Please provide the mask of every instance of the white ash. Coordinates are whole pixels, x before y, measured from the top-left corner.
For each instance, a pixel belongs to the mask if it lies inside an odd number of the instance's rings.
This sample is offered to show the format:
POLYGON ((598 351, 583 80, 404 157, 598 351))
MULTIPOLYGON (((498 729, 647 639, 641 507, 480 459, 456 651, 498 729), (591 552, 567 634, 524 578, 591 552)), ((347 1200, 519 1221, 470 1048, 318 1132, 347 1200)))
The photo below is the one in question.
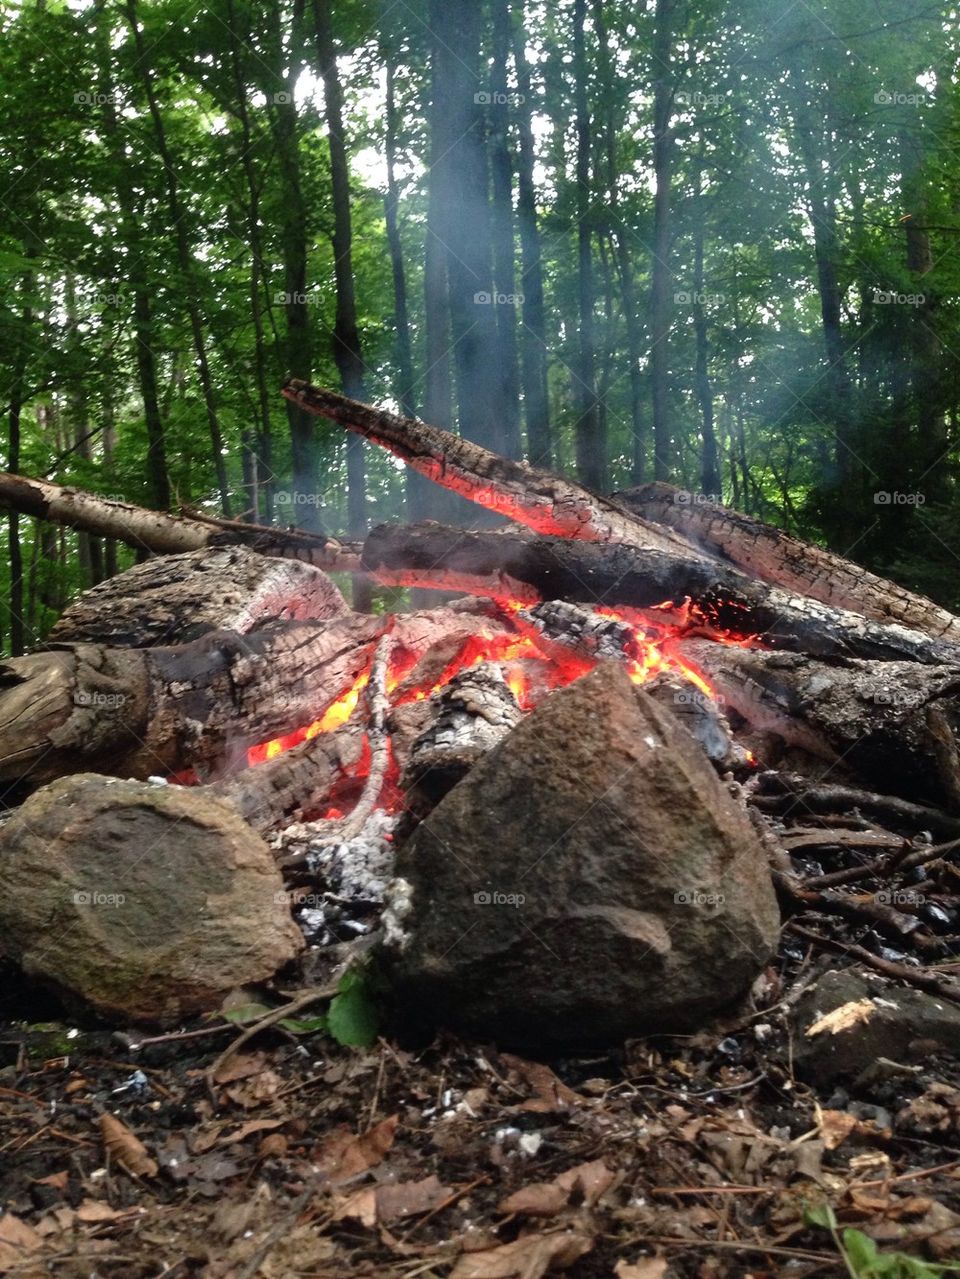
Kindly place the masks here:
POLYGON ((395 854, 390 838, 398 822, 397 816, 379 810, 370 815, 361 834, 349 840, 340 840, 337 833, 338 823, 327 820, 291 825, 272 839, 271 846, 285 857, 304 856, 307 870, 332 894, 342 900, 359 900, 378 904, 384 901, 387 885, 393 874, 395 854))
POLYGON ((402 953, 410 942, 410 934, 404 929, 404 923, 413 910, 413 889, 411 884, 403 878, 396 878, 388 885, 386 905, 381 921, 384 945, 393 948, 402 953))

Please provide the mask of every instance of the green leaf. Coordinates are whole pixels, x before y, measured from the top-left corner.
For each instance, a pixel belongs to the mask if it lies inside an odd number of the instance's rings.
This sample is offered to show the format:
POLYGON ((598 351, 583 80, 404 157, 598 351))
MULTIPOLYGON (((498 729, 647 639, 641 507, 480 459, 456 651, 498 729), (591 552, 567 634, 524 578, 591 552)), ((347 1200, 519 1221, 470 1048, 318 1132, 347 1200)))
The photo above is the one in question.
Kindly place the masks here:
POLYGON ((827 1203, 807 1206, 804 1214, 806 1223, 826 1229, 835 1230, 837 1226, 837 1220, 831 1205, 827 1203))
POLYGON ((843 1244, 844 1250, 850 1263, 859 1275, 866 1275, 882 1274, 883 1270, 877 1266, 879 1251, 875 1242, 860 1231, 855 1229, 845 1229, 843 1233, 843 1244))
POLYGON ((379 1027, 379 1017, 376 1007, 363 984, 353 981, 348 984, 345 980, 341 985, 341 992, 332 1000, 327 1018, 327 1027, 331 1035, 342 1045, 354 1047, 368 1047, 375 1041, 379 1027))
POLYGON ((271 1007, 255 1002, 251 1002, 223 1012, 222 1014, 225 1019, 233 1023, 242 1025, 256 1022, 273 1011, 271 1007))
POLYGON ((279 1021, 278 1025, 296 1035, 306 1035, 328 1030, 328 1019, 324 1014, 311 1017, 298 1019, 292 1018, 286 1018, 279 1021))

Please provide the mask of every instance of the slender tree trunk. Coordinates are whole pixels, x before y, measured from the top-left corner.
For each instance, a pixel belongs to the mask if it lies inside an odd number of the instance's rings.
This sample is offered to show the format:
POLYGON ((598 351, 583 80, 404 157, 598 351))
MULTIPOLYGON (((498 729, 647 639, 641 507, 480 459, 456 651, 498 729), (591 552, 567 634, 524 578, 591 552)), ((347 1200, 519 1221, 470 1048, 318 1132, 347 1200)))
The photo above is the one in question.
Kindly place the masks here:
POLYGON ((928 217, 927 182, 924 166, 924 138, 903 126, 899 135, 906 258, 914 292, 924 300, 912 312, 910 324, 912 398, 922 460, 920 481, 931 500, 943 500, 948 490, 948 443, 941 385, 941 343, 937 328, 937 301, 927 278, 934 265, 929 233, 925 225, 928 217))
POLYGON ((227 12, 229 21, 230 59, 234 83, 236 115, 240 125, 241 160, 247 193, 246 222, 251 254, 250 277, 250 308, 254 334, 254 373, 258 411, 255 438, 248 446, 253 451, 246 461, 246 469, 253 474, 244 483, 253 482, 255 486, 248 498, 248 505, 257 520, 262 517, 268 525, 274 518, 272 462, 271 390, 268 384, 266 365, 266 345, 262 314, 263 300, 262 289, 267 285, 260 219, 260 191, 253 160, 254 136, 250 116, 247 85, 241 61, 235 0, 227 0, 227 12))
POLYGON ((496 311, 499 353, 500 398, 503 416, 501 426, 503 455, 517 460, 521 457, 520 413, 520 388, 518 358, 514 215, 513 206, 513 163, 508 134, 510 121, 507 68, 511 38, 510 0, 493 0, 493 50, 491 79, 490 142, 492 180, 492 227, 494 290, 499 299, 496 311))
MULTIPOLYGON (((332 0, 312 0, 319 67, 323 83, 330 158, 334 213, 333 245, 336 288, 336 312, 333 336, 333 352, 344 394, 359 401, 366 400, 364 380, 365 369, 359 336, 352 257, 352 230, 349 171, 343 119, 343 99, 332 29, 332 0)), ((348 502, 348 526, 351 537, 362 538, 366 532, 366 473, 363 441, 357 436, 347 440, 348 502)), ((370 611, 372 600, 371 584, 366 577, 357 574, 353 581, 353 605, 359 611, 370 611)))
MULTIPOLYGON (((21 288, 24 300, 20 315, 20 331, 16 346, 10 388, 8 427, 7 469, 15 473, 19 472, 21 464, 21 427, 30 345, 30 333, 33 323, 33 314, 29 299, 34 287, 34 273, 30 269, 22 275, 21 288)), ((19 513, 11 507, 7 515, 8 532, 10 641, 12 656, 22 656, 25 646, 24 599, 24 575, 19 513)), ((25 247, 25 257, 32 258, 37 255, 32 243, 25 247)))
POLYGON ((519 96, 517 113, 519 140, 518 175, 518 220, 521 244, 522 333, 521 338, 522 370, 528 459, 534 465, 550 469, 553 464, 553 445, 550 421, 547 363, 547 344, 541 239, 537 213, 534 167, 535 153, 532 120, 532 95, 531 76, 524 43, 524 1, 519 0, 514 23, 514 57, 519 96))
POLYGON ((670 128, 674 89, 672 80, 673 28, 676 0, 656 0, 653 53, 654 105, 653 136, 653 164, 655 180, 653 249, 651 271, 651 382, 654 446, 654 475, 656 480, 669 480, 676 466, 676 450, 672 435, 669 408, 669 336, 671 320, 670 290, 671 202, 674 138, 670 128))
POLYGON ((586 0, 575 0, 573 12, 573 72, 575 85, 577 226, 578 230, 578 286, 579 340, 574 399, 577 407, 576 438, 577 473, 582 482, 594 491, 603 492, 607 486, 607 442, 603 435, 595 384, 595 331, 594 318, 595 292, 592 250, 591 197, 591 149, 592 145, 585 32, 586 0))
POLYGON ((175 162, 168 145, 164 123, 150 70, 149 53, 145 46, 137 15, 136 0, 125 0, 125 11, 134 39, 137 61, 154 131, 154 141, 165 172, 168 208, 177 250, 178 261, 187 295, 184 300, 189 318, 199 377, 206 413, 214 466, 223 514, 230 518, 232 508, 226 466, 224 444, 210 371, 199 298, 199 284, 190 247, 190 230, 186 222, 187 211, 182 201, 175 162))
POLYGON ((593 15, 597 38, 598 67, 603 95, 604 148, 609 219, 620 289, 620 297, 626 333, 630 399, 631 443, 631 477, 634 484, 643 483, 646 471, 646 424, 644 419, 642 374, 640 365, 642 333, 637 304, 632 255, 619 204, 619 176, 617 156, 618 122, 616 105, 626 97, 617 81, 610 53, 610 38, 606 20, 605 0, 593 0, 593 15))
POLYGON ((95 10, 97 19, 96 40, 99 63, 99 91, 102 102, 102 128, 107 141, 114 171, 117 175, 115 190, 123 241, 127 253, 126 272, 133 295, 133 348, 147 437, 147 454, 145 460, 148 504, 155 510, 166 511, 172 504, 167 464, 164 424, 160 409, 156 369, 156 342, 152 316, 151 293, 142 243, 141 223, 131 195, 132 178, 116 113, 109 22, 105 0, 98 0, 95 10))
POLYGON ((715 428, 713 392, 709 376, 709 346, 704 291, 705 285, 704 258, 705 218, 701 185, 702 176, 698 166, 695 183, 694 202, 695 217, 694 246, 694 303, 693 312, 696 348, 695 369, 695 387, 702 418, 702 434, 700 479, 701 491, 718 502, 722 500, 722 483, 720 471, 720 456, 715 428))

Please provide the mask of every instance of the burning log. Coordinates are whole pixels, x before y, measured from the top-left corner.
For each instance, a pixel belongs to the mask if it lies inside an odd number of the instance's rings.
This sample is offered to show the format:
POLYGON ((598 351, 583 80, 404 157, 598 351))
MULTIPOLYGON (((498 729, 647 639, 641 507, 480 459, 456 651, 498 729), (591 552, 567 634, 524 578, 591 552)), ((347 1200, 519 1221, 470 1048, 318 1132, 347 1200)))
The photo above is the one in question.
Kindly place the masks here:
MULTIPOLYGON (((116 649, 100 644, 76 644, 16 659, 0 665, 0 779, 34 786, 73 771, 93 771, 141 778, 193 769, 200 777, 214 778, 261 758, 250 749, 265 742, 264 759, 313 735, 339 726, 349 718, 368 679, 374 644, 392 623, 382 618, 352 614, 327 621, 282 624, 244 636, 219 630, 183 645, 145 649, 116 649)), ((436 644, 449 643, 458 651, 470 640, 481 637, 486 644, 509 638, 507 621, 496 624, 482 614, 462 607, 401 616, 392 625, 396 649, 407 671, 436 644)), ((289 793, 295 779, 278 774, 280 781, 264 781, 265 797, 246 801, 270 810, 277 805, 271 789, 289 793)))
POLYGON ((855 772, 874 788, 960 812, 960 665, 925 666, 913 663, 848 660, 829 664, 799 655, 745 649, 701 640, 684 640, 676 646, 676 653, 702 673, 725 702, 755 729, 771 731, 804 751, 855 772))
POLYGON ((654 609, 664 623, 672 619, 665 601, 677 601, 672 618, 682 629, 697 628, 748 636, 761 643, 823 657, 846 656, 884 660, 910 660, 927 663, 960 661, 960 641, 942 639, 892 623, 883 624, 752 579, 728 566, 685 554, 624 544, 606 545, 561 538, 530 538, 508 532, 468 532, 430 523, 414 525, 379 525, 365 542, 362 563, 378 580, 392 584, 462 590, 526 602, 557 599, 644 611, 654 609))
POLYGON ((960 619, 929 600, 902 588, 825 549, 804 542, 775 527, 660 481, 615 494, 617 502, 644 518, 673 529, 705 552, 721 557, 750 575, 831 606, 857 612, 877 622, 895 622, 943 639, 960 640, 960 619))
POLYGON ((539 533, 580 540, 631 544, 694 555, 690 545, 671 531, 652 524, 608 498, 601 497, 567 479, 500 456, 445 430, 371 407, 295 378, 289 378, 283 388, 284 396, 309 413, 329 419, 383 447, 434 482, 512 520, 528 525, 539 533))

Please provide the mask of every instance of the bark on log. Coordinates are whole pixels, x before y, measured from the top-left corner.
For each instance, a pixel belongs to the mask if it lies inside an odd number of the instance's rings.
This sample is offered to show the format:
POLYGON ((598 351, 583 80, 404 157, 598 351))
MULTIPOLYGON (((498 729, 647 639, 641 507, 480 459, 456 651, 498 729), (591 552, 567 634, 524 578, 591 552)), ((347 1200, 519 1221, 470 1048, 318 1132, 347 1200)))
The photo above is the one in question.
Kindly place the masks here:
POLYGON ((430 523, 407 526, 380 525, 367 536, 362 564, 383 583, 462 590, 525 602, 554 599, 640 610, 659 609, 669 600, 680 606, 689 598, 697 610, 658 611, 660 621, 752 636, 764 644, 823 657, 848 656, 880 660, 910 660, 925 663, 960 662, 960 643, 937 639, 894 623, 885 625, 757 581, 728 566, 669 551, 626 545, 604 545, 562 538, 531 538, 508 532, 468 532, 430 523))
POLYGON ((300 560, 322 570, 347 570, 356 566, 357 549, 326 537, 297 530, 278 530, 226 520, 217 521, 195 516, 179 516, 149 510, 130 503, 99 497, 84 491, 0 471, 0 506, 88 533, 114 538, 131 546, 155 554, 170 554, 223 545, 245 545, 266 555, 300 560))
MULTIPOLYGON (((369 666, 374 644, 390 623, 389 619, 353 614, 327 622, 290 623, 247 635, 218 631, 185 645, 147 649, 117 649, 93 643, 58 647, 0 665, 0 779, 34 786, 73 771, 89 771, 140 778, 173 774, 192 767, 202 778, 215 778, 245 765, 248 748, 289 734, 320 720, 329 705, 351 689, 369 666)), ((393 620, 394 647, 409 667, 435 644, 466 640, 492 631, 489 618, 465 609, 451 608, 404 615, 393 620)))
POLYGON ((927 599, 869 572, 850 561, 743 514, 659 481, 615 494, 615 499, 628 509, 649 520, 680 532, 685 538, 709 554, 720 556, 746 573, 823 603, 860 613, 878 622, 896 622, 934 636, 960 641, 960 618, 927 599))
POLYGON ((612 501, 559 476, 502 457, 448 431, 368 406, 292 377, 284 384, 283 395, 306 411, 326 418, 385 448, 431 480, 508 519, 523 523, 540 533, 587 541, 621 542, 696 556, 697 552, 678 534, 650 523, 612 501))
POLYGON ((706 677, 727 710, 734 710, 755 729, 774 732, 793 745, 854 772, 874 791, 883 791, 960 813, 960 665, 925 666, 912 663, 847 660, 828 663, 792 654, 750 650, 703 640, 684 640, 673 651, 706 677))
POLYGON ((50 643, 102 643, 115 647, 139 648, 186 643, 214 630, 228 630, 243 634, 274 621, 329 620, 351 612, 338 588, 322 571, 296 561, 268 558, 244 547, 222 547, 151 558, 83 593, 65 610, 49 635, 50 643))

